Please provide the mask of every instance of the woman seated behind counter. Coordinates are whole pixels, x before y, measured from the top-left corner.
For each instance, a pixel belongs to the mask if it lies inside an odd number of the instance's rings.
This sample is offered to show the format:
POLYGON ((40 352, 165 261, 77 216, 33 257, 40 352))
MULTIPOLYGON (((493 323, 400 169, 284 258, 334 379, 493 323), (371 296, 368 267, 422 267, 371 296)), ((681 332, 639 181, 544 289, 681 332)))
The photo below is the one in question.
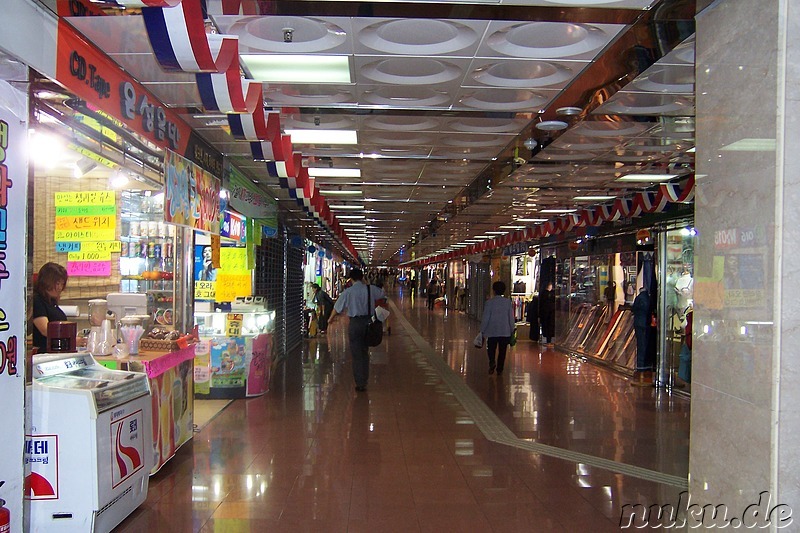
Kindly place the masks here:
POLYGON ((61 265, 49 261, 41 267, 34 284, 32 318, 33 326, 33 346, 38 349, 38 353, 44 353, 48 352, 47 343, 47 330, 49 321, 65 321, 68 317, 58 305, 61 294, 66 286, 68 275, 66 269, 61 265))

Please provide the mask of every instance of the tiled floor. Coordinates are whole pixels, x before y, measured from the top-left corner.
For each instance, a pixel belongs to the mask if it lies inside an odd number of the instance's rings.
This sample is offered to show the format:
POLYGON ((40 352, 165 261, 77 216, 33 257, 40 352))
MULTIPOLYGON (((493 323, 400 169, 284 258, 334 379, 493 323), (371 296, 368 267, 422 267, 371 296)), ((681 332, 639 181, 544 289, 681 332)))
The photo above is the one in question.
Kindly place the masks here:
POLYGON ((274 372, 270 393, 260 398, 236 401, 212 420, 152 479, 147 501, 116 530, 128 532, 205 532, 324 531, 340 532, 477 531, 617 531, 623 504, 677 504, 681 486, 649 481, 649 471, 664 472, 673 480, 687 477, 689 402, 651 389, 636 389, 612 372, 522 340, 511 352, 503 377, 489 376, 485 352, 471 346, 478 324, 461 313, 425 310, 424 302, 397 295, 392 301, 397 310, 391 320, 392 334, 373 352, 368 393, 355 393, 346 348, 346 320, 333 323, 328 336, 310 340, 274 372), (547 445, 601 458, 577 463, 526 449, 525 445, 547 445), (601 460, 626 472, 625 465, 639 467, 630 475, 592 466, 601 460))

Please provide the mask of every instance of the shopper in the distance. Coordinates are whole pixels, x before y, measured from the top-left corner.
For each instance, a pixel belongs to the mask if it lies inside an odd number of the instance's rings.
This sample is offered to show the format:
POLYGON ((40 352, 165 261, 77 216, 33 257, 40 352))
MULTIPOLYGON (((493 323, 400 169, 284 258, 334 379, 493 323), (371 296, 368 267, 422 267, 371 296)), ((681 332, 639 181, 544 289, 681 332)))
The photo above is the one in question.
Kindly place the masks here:
POLYGON ((343 291, 336 301, 328 323, 332 323, 338 315, 346 310, 350 320, 348 330, 349 343, 353 361, 353 373, 356 391, 361 392, 366 391, 369 374, 369 347, 365 341, 366 330, 376 306, 384 305, 386 301, 383 290, 376 286, 368 285, 363 282, 363 272, 355 267, 351 271, 349 276, 353 283, 350 287, 343 291))
POLYGON ((541 326, 542 341, 547 346, 553 346, 555 334, 555 293, 553 287, 553 283, 549 282, 539 296, 539 319, 541 326))
POLYGON ((334 302, 330 296, 326 292, 321 289, 320 285, 313 283, 311 285, 314 292, 313 299, 316 306, 316 310, 318 322, 318 331, 321 335, 326 333, 329 319, 333 310, 334 302))
POLYGON ((507 286, 501 281, 497 281, 491 286, 495 296, 484 304, 483 316, 480 330, 486 341, 489 364, 489 375, 493 374, 496 370, 499 376, 503 372, 507 349, 515 326, 515 322, 512 303, 510 299, 503 296, 507 286))

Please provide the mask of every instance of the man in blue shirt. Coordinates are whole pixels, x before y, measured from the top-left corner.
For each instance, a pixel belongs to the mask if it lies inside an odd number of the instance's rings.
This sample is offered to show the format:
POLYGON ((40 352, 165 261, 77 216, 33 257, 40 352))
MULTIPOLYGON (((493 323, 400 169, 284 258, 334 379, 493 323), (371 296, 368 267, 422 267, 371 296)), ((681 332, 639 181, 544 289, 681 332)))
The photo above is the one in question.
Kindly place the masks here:
POLYGON ((351 286, 343 291, 335 303, 333 311, 329 319, 329 323, 333 322, 337 316, 347 309, 347 314, 350 318, 348 330, 349 343, 353 361, 353 373, 356 391, 362 392, 366 390, 369 373, 369 348, 365 340, 366 330, 376 306, 384 305, 386 301, 384 293, 382 289, 373 285, 368 285, 363 282, 363 272, 355 267, 350 273, 349 278, 354 282, 351 286))

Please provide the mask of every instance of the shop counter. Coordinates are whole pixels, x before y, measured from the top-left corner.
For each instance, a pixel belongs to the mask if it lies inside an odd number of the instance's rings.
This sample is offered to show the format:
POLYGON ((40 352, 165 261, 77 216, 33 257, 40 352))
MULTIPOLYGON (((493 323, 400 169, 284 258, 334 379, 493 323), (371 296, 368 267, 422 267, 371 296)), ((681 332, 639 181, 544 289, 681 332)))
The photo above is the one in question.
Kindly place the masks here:
POLYGON ((118 359, 110 356, 96 356, 96 360, 108 368, 147 373, 151 388, 154 463, 150 474, 156 473, 176 452, 179 447, 192 438, 193 432, 193 363, 195 355, 195 345, 168 353, 143 351, 139 354, 118 359))

